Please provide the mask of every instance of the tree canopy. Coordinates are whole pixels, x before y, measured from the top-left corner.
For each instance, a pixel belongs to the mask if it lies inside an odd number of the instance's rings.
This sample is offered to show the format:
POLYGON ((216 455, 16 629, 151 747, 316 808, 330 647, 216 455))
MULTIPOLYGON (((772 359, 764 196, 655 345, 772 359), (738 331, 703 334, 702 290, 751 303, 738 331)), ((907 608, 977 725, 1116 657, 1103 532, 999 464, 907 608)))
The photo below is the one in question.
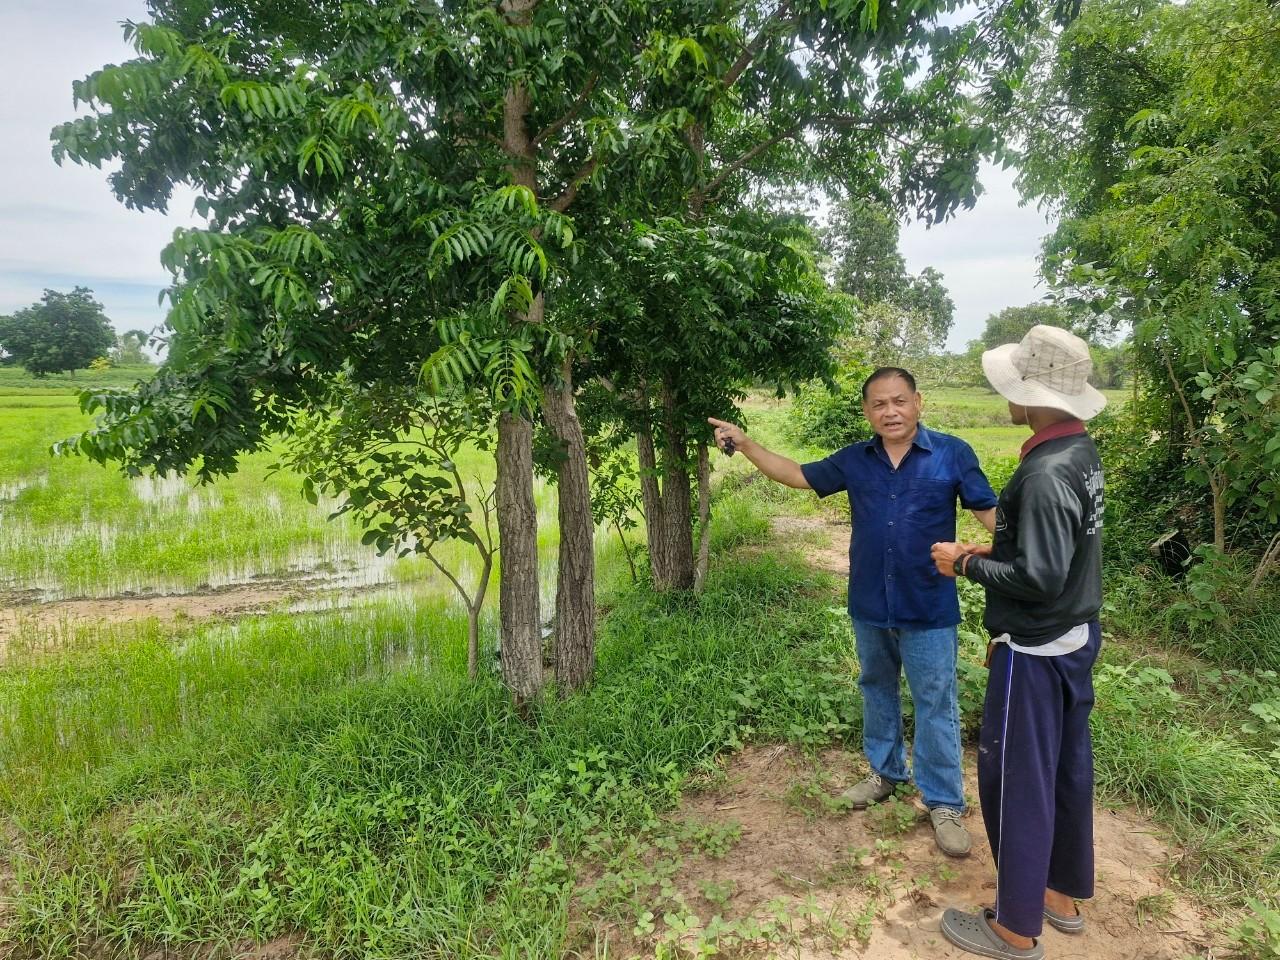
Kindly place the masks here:
MULTIPOLYGON (((118 161, 111 186, 130 207, 164 209, 179 183, 194 190, 206 227, 178 232, 162 259, 172 274, 165 360, 157 374, 129 391, 96 393, 85 402, 99 420, 68 448, 131 470, 192 471, 204 479, 231 471, 242 454, 331 407, 335 382, 406 398, 420 382, 436 394, 480 389, 497 420, 497 518, 502 548, 501 613, 505 672, 520 699, 542 687, 533 471, 533 419, 540 415, 554 439, 561 540, 556 609, 557 681, 570 690, 590 678, 592 619, 591 507, 575 377, 591 369, 599 331, 606 328, 596 267, 639 261, 626 247, 647 231, 687 240, 676 276, 697 279, 684 300, 674 286, 629 350, 646 351, 651 330, 700 322, 699 308, 739 325, 739 352, 691 352, 710 366, 673 365, 644 408, 683 410, 713 381, 728 395, 754 358, 775 337, 816 322, 813 307, 751 265, 760 249, 732 239, 752 189, 780 180, 866 196, 935 221, 976 199, 978 159, 997 148, 993 111, 1009 101, 1026 57, 1020 38, 1049 14, 1068 14, 1072 3, 984 0, 957 26, 938 23, 954 0, 890 4, 869 0, 693 0, 682 2, 523 0, 357 4, 328 0, 151 0, 151 22, 126 26, 138 57, 91 74, 74 89, 87 114, 54 130, 55 157, 98 165, 118 161), (761 291, 748 311, 742 289, 761 291)), ((661 440, 670 477, 694 468, 680 414, 661 440)), ((688 328, 674 339, 692 345, 700 331, 688 328)))
POLYGON ((899 365, 945 345, 954 319, 954 305, 945 287, 941 273, 928 266, 919 275, 909 273, 899 249, 899 225, 893 210, 886 205, 853 197, 837 206, 823 235, 824 246, 830 259, 829 273, 836 288, 857 299, 859 332, 871 361, 879 365, 899 365))
POLYGON ((1030 88, 1018 112, 1027 144, 1021 186, 1062 212, 1061 225, 1046 244, 1046 268, 1054 280, 1079 300, 1134 321, 1134 351, 1156 437, 1212 498, 1213 542, 1225 549, 1229 509, 1243 547, 1280 521, 1280 126, 1274 106, 1280 99, 1280 7, 1258 0, 1123 3, 1106 0, 1085 6, 1081 18, 1058 37, 1045 39, 1040 82, 1030 88))
POLYGON ((101 303, 94 300, 90 289, 78 285, 69 294, 46 289, 40 302, 0 319, 0 355, 5 362, 18 363, 36 377, 85 368, 94 360, 105 356, 117 343, 116 335, 101 303))

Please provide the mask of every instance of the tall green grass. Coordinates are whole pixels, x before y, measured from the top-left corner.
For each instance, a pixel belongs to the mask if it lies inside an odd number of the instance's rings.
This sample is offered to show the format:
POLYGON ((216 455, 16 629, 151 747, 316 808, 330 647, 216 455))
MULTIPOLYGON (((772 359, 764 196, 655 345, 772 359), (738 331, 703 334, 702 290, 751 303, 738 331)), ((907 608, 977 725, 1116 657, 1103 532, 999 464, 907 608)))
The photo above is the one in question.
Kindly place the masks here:
MULTIPOLYGON (((667 598, 625 588, 609 594, 596 685, 571 700, 546 699, 529 722, 517 716, 496 680, 464 681, 461 620, 448 610, 406 609, 259 621, 180 634, 117 635, 75 657, 0 673, 5 714, 3 811, 17 830, 15 919, 6 934, 21 956, 57 957, 86 952, 138 954, 159 944, 176 949, 293 934, 330 957, 561 956, 568 945, 567 906, 578 852, 593 839, 639 829, 675 802, 688 774, 753 734, 817 744, 857 728, 848 629, 841 612, 827 606, 837 587, 794 560, 758 556, 718 563, 702 597, 667 598)), ((716 535, 720 545, 762 541, 766 531, 759 510, 722 510, 716 535)))
POLYGON ((1100 792, 1111 799, 1138 803, 1172 831, 1181 846, 1173 871, 1199 893, 1240 907, 1247 896, 1280 897, 1280 770, 1267 738, 1243 732, 1250 718, 1247 699, 1239 700, 1209 681, 1211 668, 1196 658, 1139 652, 1139 645, 1131 640, 1104 646, 1102 662, 1094 673, 1098 699, 1093 725, 1096 772, 1100 792))
POLYGON ((129 387, 139 380, 144 380, 153 375, 157 368, 151 365, 128 365, 111 367, 105 370, 91 370, 85 369, 48 375, 43 377, 34 377, 17 365, 0 365, 0 395, 15 393, 25 396, 42 393, 66 395, 82 390, 93 390, 107 388, 129 387))

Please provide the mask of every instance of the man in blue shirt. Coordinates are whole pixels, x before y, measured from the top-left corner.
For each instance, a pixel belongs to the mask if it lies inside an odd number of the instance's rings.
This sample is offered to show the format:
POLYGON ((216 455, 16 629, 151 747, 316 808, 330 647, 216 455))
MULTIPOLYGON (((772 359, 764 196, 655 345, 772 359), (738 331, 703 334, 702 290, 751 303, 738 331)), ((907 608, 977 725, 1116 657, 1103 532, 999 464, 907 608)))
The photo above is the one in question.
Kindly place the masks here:
POLYGON ((845 490, 850 500, 852 523, 848 601, 860 664, 864 748, 872 773, 844 794, 855 810, 887 798, 898 784, 909 780, 899 692, 901 674, 905 671, 915 708, 913 776, 930 814, 939 848, 950 856, 967 856, 971 840, 959 820, 964 810, 956 668, 960 614, 955 581, 939 574, 929 555, 933 543, 954 540, 957 497, 992 532, 997 499, 972 450, 963 440, 925 428, 919 422, 923 402, 911 373, 899 368, 878 368, 862 388, 864 412, 877 437, 845 447, 822 460, 802 465, 762 447, 735 425, 710 418, 719 446, 741 451, 767 477, 790 487, 814 490, 821 498, 845 490))

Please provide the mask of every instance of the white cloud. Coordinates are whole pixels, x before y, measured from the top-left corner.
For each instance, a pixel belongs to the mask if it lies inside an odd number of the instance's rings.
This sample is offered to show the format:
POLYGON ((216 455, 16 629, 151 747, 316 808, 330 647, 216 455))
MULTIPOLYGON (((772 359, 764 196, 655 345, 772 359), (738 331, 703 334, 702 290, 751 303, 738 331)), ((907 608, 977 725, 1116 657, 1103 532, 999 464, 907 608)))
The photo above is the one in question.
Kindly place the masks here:
POLYGON ((96 0, 92 2, 9 0, 0 5, 0 84, 9 93, 0 100, 0 272, 0 314, 37 302, 46 286, 66 291, 78 283, 92 288, 119 329, 155 327, 164 317, 156 296, 169 280, 158 259, 175 226, 192 223, 189 200, 174 203, 172 215, 131 211, 116 200, 107 183, 108 171, 68 164, 58 167, 51 157, 49 134, 54 126, 76 116, 70 84, 107 63, 120 63, 134 54, 122 37, 120 21, 147 17, 143 0, 96 0))
POLYGON ((988 316, 1006 307, 1022 305, 1040 300, 1047 291, 1039 275, 1038 257, 1041 238, 1052 230, 1052 223, 1032 205, 1021 206, 1012 171, 984 163, 980 177, 986 190, 972 210, 964 211, 944 223, 927 229, 923 223, 903 224, 900 246, 909 269, 916 273, 931 265, 941 272, 956 307, 955 321, 947 347, 956 351, 980 335, 988 316))

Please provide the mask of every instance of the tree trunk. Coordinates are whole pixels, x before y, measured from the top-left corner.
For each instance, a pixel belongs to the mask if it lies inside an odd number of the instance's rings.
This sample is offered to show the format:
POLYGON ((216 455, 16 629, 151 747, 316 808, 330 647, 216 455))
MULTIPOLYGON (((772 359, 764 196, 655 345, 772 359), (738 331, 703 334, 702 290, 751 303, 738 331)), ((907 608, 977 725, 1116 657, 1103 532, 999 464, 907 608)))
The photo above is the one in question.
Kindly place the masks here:
MULTIPOLYGON (((660 528, 665 565, 662 578, 655 569, 654 585, 659 591, 686 590, 696 587, 691 508, 691 483, 685 458, 687 446, 685 432, 679 420, 677 397, 679 370, 671 370, 663 375, 661 390, 663 444, 662 523, 660 528)), ((702 220, 705 204, 705 132, 701 122, 694 122, 685 134, 696 164, 696 180, 687 202, 690 219, 696 222, 702 220)))
POLYGON ((637 432, 637 453, 640 472, 640 481, 652 578, 655 584, 666 581, 669 576, 669 565, 663 535, 665 524, 661 491, 658 480, 656 454, 651 424, 645 422, 637 432))
POLYGON ((669 462, 664 472, 662 544, 661 549, 667 559, 667 568, 661 581, 655 575, 655 587, 661 592, 692 589, 694 579, 694 559, 692 539, 691 484, 687 471, 682 464, 669 462))
POLYGON ((522 704, 537 695, 543 686, 542 654, 539 607, 536 506, 533 495, 532 450, 532 428, 529 421, 515 414, 502 412, 498 422, 496 498, 501 549, 500 608, 502 676, 516 703, 522 704))
POLYGON ((701 593, 704 587, 709 565, 710 529, 710 474, 708 447, 705 443, 699 443, 697 466, 699 505, 699 523, 700 527, 698 551, 694 579, 694 593, 701 593))
POLYGON ((623 550, 629 568, 632 584, 635 585, 639 583, 639 579, 632 549, 626 537, 626 532, 620 523, 615 521, 614 526, 619 538, 620 545, 623 550))
POLYGON ((562 385, 548 383, 543 394, 544 418, 562 445, 564 455, 558 466, 558 509, 560 533, 556 604, 555 645, 556 681, 560 694, 568 694, 585 686, 591 679, 595 664, 594 549, 594 530, 584 436, 576 413, 570 365, 566 359, 562 369, 562 385))
POLYGON ((1256 591, 1260 586, 1270 570, 1280 559, 1280 532, 1273 536, 1258 565, 1250 583, 1250 592, 1256 591))
POLYGON ((467 619, 468 627, 468 677, 473 680, 477 677, 478 670, 479 620, 479 609, 469 606, 467 619))
POLYGON ((694 563, 691 506, 691 482, 685 460, 686 440, 683 428, 679 423, 675 391, 670 379, 664 378, 662 390, 663 414, 663 463, 662 506, 663 522, 661 533, 667 567, 665 576, 661 581, 655 575, 655 587, 660 591, 692 589, 694 581, 694 563))
MULTIPOLYGON (((532 425, 523 416, 505 411, 499 415, 496 496, 501 549, 500 608, 502 671, 503 679, 518 705, 537 695, 544 685, 539 600, 536 505, 533 498, 532 425)), ((516 83, 506 91, 503 114, 503 151, 509 159, 508 173, 513 184, 524 186, 537 195, 536 152, 527 126, 532 99, 524 83, 516 83)), ((503 0, 501 7, 512 26, 529 27, 538 0, 503 0)), ((515 318, 523 322, 540 323, 546 306, 542 293, 537 294, 527 314, 515 318)))
POLYGON ((1210 486, 1212 499, 1214 522, 1214 547, 1220 553, 1225 553, 1225 496, 1222 483, 1214 478, 1212 471, 1210 471, 1210 486))

